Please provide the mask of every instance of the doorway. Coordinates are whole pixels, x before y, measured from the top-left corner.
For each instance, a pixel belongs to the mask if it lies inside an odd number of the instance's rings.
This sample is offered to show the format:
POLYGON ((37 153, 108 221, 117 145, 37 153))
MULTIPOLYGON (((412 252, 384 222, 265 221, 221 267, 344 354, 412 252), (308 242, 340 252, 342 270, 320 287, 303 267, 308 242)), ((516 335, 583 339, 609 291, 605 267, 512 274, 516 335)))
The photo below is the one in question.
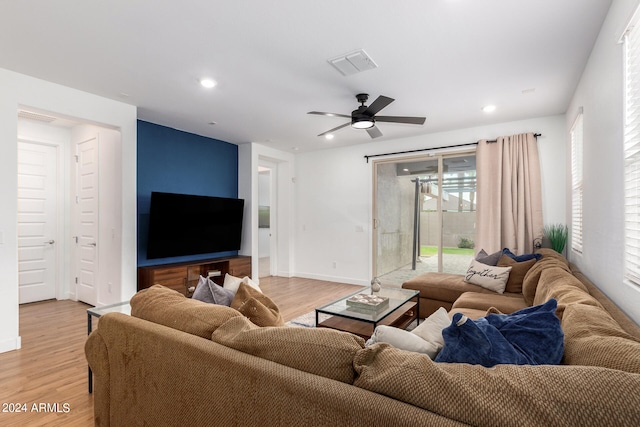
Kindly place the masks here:
POLYGON ((429 271, 453 273, 464 273, 474 254, 475 216, 475 152, 463 153, 434 155, 374 162, 373 245, 373 275, 389 286, 399 286, 406 280, 429 271))
POLYGON ((122 148, 120 131, 82 122, 29 108, 18 110, 18 236, 19 304, 55 298, 79 300, 95 306, 120 301, 121 278, 122 228, 121 204, 122 184, 121 158, 122 148), (97 268, 99 261, 112 268, 99 274, 97 268))
POLYGON ((277 221, 275 216, 276 212, 276 203, 274 183, 276 170, 274 165, 268 162, 261 161, 258 170, 258 247, 259 261, 258 268, 260 278, 272 276, 276 271, 276 259, 277 249, 275 246, 276 238, 275 234, 277 221))

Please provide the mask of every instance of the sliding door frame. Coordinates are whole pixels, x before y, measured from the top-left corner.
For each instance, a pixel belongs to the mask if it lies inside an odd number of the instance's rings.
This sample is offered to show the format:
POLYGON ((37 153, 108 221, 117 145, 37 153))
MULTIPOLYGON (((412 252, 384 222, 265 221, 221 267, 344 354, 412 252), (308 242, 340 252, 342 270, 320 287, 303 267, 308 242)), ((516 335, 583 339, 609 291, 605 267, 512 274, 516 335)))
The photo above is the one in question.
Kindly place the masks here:
MULTIPOLYGON (((444 163, 444 159, 466 156, 471 154, 475 155, 475 147, 472 149, 466 149, 447 152, 433 153, 400 157, 394 157, 389 159, 373 160, 372 163, 372 263, 372 277, 377 277, 378 239, 378 229, 379 225, 378 214, 378 200, 377 195, 378 191, 377 178, 379 165, 433 160, 436 158, 438 162, 438 184, 442 189, 444 163)), ((442 199, 440 196, 437 200, 437 208, 438 212, 437 227, 439 231, 437 236, 438 252, 438 272, 443 271, 443 220, 442 199)), ((418 252, 421 249, 417 248, 418 252)))

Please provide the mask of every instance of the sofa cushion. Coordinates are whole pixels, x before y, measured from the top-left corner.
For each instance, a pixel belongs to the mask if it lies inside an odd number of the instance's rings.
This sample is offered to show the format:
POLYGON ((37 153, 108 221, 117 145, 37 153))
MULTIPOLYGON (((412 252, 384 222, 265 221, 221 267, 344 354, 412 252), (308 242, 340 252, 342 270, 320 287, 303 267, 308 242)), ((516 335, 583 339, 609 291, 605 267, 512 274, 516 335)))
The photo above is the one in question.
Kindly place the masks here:
POLYGON ((444 339, 442 335, 442 330, 450 325, 451 321, 446 310, 442 306, 411 331, 414 334, 427 341, 432 343, 438 347, 438 352, 444 345, 444 339))
POLYGON ((536 292, 540 277, 543 271, 548 268, 554 266, 561 268, 570 273, 570 269, 568 264, 559 259, 545 256, 531 267, 526 274, 523 280, 522 288, 522 292, 525 300, 528 305, 533 305, 536 292))
POLYGON ((165 286, 156 285, 135 293, 130 302, 132 316, 173 328, 178 330, 209 339, 214 330, 231 318, 243 316, 240 312, 232 308, 220 305, 209 304, 186 297, 182 294, 165 286))
POLYGON ((434 359, 444 345, 444 339, 442 335, 442 330, 450 325, 451 321, 445 309, 439 308, 420 324, 410 332, 405 330, 394 327, 382 325, 376 327, 372 336, 366 343, 367 346, 383 342, 404 350, 427 354, 430 358, 434 359))
POLYGON ((237 310, 257 326, 284 326, 284 322, 277 306, 272 300, 261 292, 250 286, 244 282, 241 282, 230 306, 237 310))
POLYGON ((482 426, 502 426, 605 425, 636 425, 640 412, 640 376, 596 367, 539 365, 533 366, 499 365, 489 369, 480 365, 435 363, 425 355, 403 351, 384 344, 378 344, 359 351, 353 361, 357 376, 355 386, 396 399, 469 425, 482 426))
POLYGON ((595 298, 620 326, 623 330, 635 338, 640 339, 640 326, 632 320, 614 303, 583 274, 576 265, 572 264, 570 265, 572 274, 585 286, 591 295, 595 298))
POLYGON ((640 341, 625 332, 611 316, 602 307, 580 304, 574 304, 566 307, 562 321, 562 325, 565 332, 565 343, 564 364, 598 366, 640 374, 640 341))
POLYGON ((262 291, 258 284, 256 283, 247 276, 243 278, 236 277, 231 275, 227 273, 224 278, 223 287, 224 288, 230 291, 234 294, 237 292, 239 287, 241 283, 245 283, 256 290, 262 293, 262 291))
POLYGON ((421 353, 425 354, 431 358, 435 358, 441 348, 435 344, 425 340, 409 331, 391 326, 381 325, 376 327, 370 339, 366 341, 366 347, 378 343, 387 343, 397 348, 409 351, 421 353))
POLYGON ((528 306, 521 294, 489 294, 473 292, 466 292, 459 297, 453 305, 452 309, 458 309, 465 308, 482 310, 486 311, 492 307, 494 307, 502 313, 512 313, 527 307, 528 306))
POLYGON ((541 259, 549 260, 550 259, 554 259, 557 261, 559 261, 569 267, 569 263, 567 259, 561 254, 554 250, 550 248, 538 248, 535 253, 541 255, 542 257, 541 259))
POLYGON ((453 303, 461 295, 465 292, 481 292, 496 295, 496 293, 464 281, 465 275, 447 273, 429 272, 413 278, 403 283, 402 288, 408 289, 419 290, 421 298, 425 298, 453 303))
POLYGON ((500 267, 483 264, 473 259, 465 274, 464 279, 467 283, 475 284, 489 290, 502 294, 504 291, 508 280, 511 267, 500 267))
POLYGON ((218 285, 209 278, 207 278, 200 276, 199 282, 194 293, 193 292, 192 298, 198 300, 208 303, 230 306, 234 296, 233 292, 218 285))
POLYGON ((450 362, 480 364, 486 367, 491 367, 497 364, 559 364, 562 358, 564 342, 559 319, 554 315, 558 303, 552 299, 542 305, 526 308, 511 314, 492 314, 474 321, 460 314, 454 314, 451 326, 443 330, 445 345, 435 360, 439 362, 450 362))
POLYGON ((452 308, 449 312, 449 316, 452 318, 456 313, 460 313, 466 316, 471 319, 475 320, 484 317, 488 314, 487 310, 476 309, 461 307, 456 308, 452 308))
POLYGON ((534 304, 539 304, 551 298, 555 298, 558 302, 558 307, 556 314, 561 320, 567 306, 573 304, 583 304, 601 307, 601 304, 593 297, 588 292, 586 288, 575 276, 558 266, 547 267, 541 274, 534 299, 534 304))
POLYGON ((211 337, 212 341, 243 352, 303 371, 351 384, 354 379, 353 359, 356 353, 364 347, 364 339, 355 335, 327 328, 273 327, 258 327, 244 317, 238 317, 230 320, 215 331, 211 337))
POLYGON ((526 261, 518 262, 507 255, 502 255, 497 264, 500 267, 512 267, 505 289, 505 292, 514 293, 522 293, 522 285, 524 277, 530 268, 536 263, 537 259, 531 259, 526 261))

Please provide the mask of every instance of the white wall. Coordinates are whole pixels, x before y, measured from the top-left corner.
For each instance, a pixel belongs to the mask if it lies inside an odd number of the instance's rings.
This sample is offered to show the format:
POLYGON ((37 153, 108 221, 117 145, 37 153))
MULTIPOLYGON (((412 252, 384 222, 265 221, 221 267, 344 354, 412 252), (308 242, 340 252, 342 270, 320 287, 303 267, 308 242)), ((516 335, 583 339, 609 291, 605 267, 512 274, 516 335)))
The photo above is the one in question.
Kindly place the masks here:
POLYGON ((0 205, 0 352, 20 348, 18 312, 17 239, 17 111, 19 106, 32 107, 45 111, 119 129, 122 135, 122 240, 121 270, 118 296, 120 300, 128 299, 136 290, 136 107, 9 71, 0 68, 0 85, 3 91, 0 101, 0 194, 2 198, 0 205))
MULTIPOLYGON (((570 251, 569 257, 597 286, 637 323, 640 323, 640 289, 624 281, 624 199, 623 135, 624 131, 623 45, 618 43, 639 0, 614 0, 566 114, 567 140, 567 153, 570 153, 568 133, 580 107, 584 108, 584 143, 583 160, 584 164, 583 225, 583 254, 570 251)), ((567 156, 567 212, 570 212, 570 156, 567 156)))
POLYGON ((541 164, 543 195, 543 213, 545 223, 566 222, 565 176, 566 154, 566 135, 564 115, 553 116, 452 131, 392 141, 372 142, 354 146, 298 154, 296 158, 295 211, 295 245, 296 251, 295 276, 365 285, 370 282, 372 271, 372 164, 365 161, 364 156, 383 153, 469 143, 482 139, 494 139, 499 136, 529 132, 542 133, 538 141, 541 164))

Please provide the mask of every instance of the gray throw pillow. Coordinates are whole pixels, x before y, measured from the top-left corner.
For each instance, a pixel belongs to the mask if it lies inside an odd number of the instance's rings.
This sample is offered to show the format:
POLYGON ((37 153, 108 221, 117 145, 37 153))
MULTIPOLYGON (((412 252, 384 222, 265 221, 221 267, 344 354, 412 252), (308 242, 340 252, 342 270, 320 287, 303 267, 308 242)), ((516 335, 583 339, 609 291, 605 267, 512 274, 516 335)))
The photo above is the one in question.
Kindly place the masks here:
POLYGON ((483 248, 479 252, 476 257, 476 261, 486 265, 493 266, 497 266, 498 262, 502 255, 502 250, 489 255, 483 248))
POLYGON ((218 285, 210 279, 200 276, 199 282, 193 295, 192 298, 206 303, 230 306, 234 296, 232 291, 225 289, 218 285))

